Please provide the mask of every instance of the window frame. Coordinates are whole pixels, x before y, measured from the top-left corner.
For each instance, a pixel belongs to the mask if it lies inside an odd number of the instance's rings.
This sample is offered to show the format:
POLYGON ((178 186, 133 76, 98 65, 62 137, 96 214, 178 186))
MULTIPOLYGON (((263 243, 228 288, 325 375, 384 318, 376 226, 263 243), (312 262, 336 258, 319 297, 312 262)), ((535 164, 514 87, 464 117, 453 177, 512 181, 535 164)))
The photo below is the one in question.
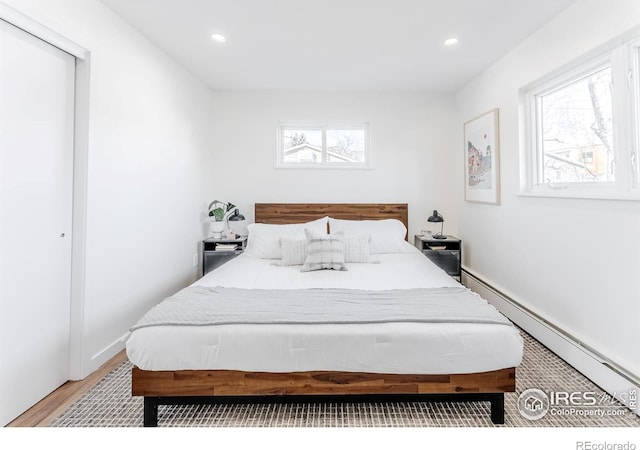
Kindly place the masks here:
POLYGON ((520 196, 530 196, 574 198, 640 200, 640 182, 638 156, 640 137, 640 26, 635 28, 560 68, 525 86, 520 89, 520 120, 521 128, 520 159, 520 196), (541 143, 543 130, 541 104, 543 96, 567 86, 601 70, 607 66, 611 67, 612 85, 613 143, 615 163, 615 181, 607 182, 578 182, 564 183, 544 182, 542 178, 544 162, 544 152, 541 143))
POLYGON ((370 126, 368 122, 348 123, 332 124, 334 123, 312 122, 287 121, 279 123, 277 135, 277 145, 276 168, 293 169, 372 169, 372 158, 370 132, 370 126), (322 160, 316 163, 302 162, 285 162, 284 157, 285 152, 284 145, 284 130, 297 130, 314 130, 321 131, 322 137, 322 160), (364 131, 364 162, 329 162, 326 160, 327 150, 327 132, 336 130, 360 130, 364 131))

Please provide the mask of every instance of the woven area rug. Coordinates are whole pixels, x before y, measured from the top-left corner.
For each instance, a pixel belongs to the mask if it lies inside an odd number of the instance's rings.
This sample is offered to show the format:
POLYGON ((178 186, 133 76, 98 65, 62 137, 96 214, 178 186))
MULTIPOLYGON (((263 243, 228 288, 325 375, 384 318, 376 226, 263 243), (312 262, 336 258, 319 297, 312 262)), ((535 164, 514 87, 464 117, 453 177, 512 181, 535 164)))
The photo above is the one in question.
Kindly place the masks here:
MULTIPOLYGON (((489 402, 446 403, 398 402, 393 403, 271 404, 160 406, 158 425, 162 427, 498 427, 490 421, 489 402)), ((524 359, 517 371, 517 392, 505 394, 505 424, 499 427, 640 427, 640 418, 616 401, 529 335, 521 331, 525 341, 524 359), (596 407, 576 407, 574 413, 567 407, 550 411, 542 419, 530 420, 522 416, 518 409, 519 394, 532 387, 547 392, 569 392, 588 393, 599 401, 596 407)), ((53 427, 142 427, 143 398, 130 396, 131 363, 123 362, 49 425, 53 427)))

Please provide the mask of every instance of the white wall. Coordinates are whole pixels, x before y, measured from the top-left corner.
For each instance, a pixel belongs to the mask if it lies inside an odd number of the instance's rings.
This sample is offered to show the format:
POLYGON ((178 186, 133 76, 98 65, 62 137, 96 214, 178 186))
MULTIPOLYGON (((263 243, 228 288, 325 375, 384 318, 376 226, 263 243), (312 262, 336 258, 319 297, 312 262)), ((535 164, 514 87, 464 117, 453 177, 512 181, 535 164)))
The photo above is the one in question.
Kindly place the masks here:
MULTIPOLYGON (((519 197, 518 89, 640 23, 640 3, 636 0, 580 0, 517 47, 457 94, 459 124, 495 107, 500 109, 500 135, 502 204, 498 206, 477 204, 459 201, 461 235, 464 240, 464 264, 479 276, 632 373, 640 378, 640 326, 640 203, 631 201, 584 200, 519 197)), ((462 179, 463 155, 462 151, 456 153, 458 180, 462 179)), ((456 183, 457 199, 463 199, 462 183, 456 183)), ((459 148, 462 149, 462 132, 458 131, 459 148)))
POLYGON ((214 180, 214 196, 218 199, 235 203, 248 218, 253 220, 253 204, 260 202, 400 202, 409 204, 409 230, 411 243, 415 232, 427 228, 426 218, 433 208, 440 210, 445 218, 445 232, 453 233, 457 227, 452 207, 454 196, 448 186, 453 185, 454 161, 451 153, 455 146, 454 97, 411 93, 277 92, 215 92, 215 112, 212 118, 215 160, 211 175, 214 180), (373 169, 275 169, 278 124, 282 121, 306 121, 370 122, 373 169))
POLYGON ((210 132, 212 99, 210 90, 167 57, 97 0, 7 0, 5 3, 90 51, 89 133, 87 187, 86 261, 84 295, 84 317, 82 324, 81 375, 86 375, 123 347, 124 343, 119 340, 149 307, 195 279, 198 270, 192 266, 192 257, 205 233, 201 215, 210 192, 211 136, 210 132))

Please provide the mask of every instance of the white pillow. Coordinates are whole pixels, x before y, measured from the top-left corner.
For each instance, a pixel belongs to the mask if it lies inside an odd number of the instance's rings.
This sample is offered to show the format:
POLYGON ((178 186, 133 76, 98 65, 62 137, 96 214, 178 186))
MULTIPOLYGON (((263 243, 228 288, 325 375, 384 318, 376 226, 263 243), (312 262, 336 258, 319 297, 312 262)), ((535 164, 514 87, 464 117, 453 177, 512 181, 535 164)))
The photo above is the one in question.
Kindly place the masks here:
POLYGON ((278 259, 282 258, 281 239, 290 238, 305 239, 305 227, 326 235, 326 231, 328 216, 323 218, 301 224, 273 224, 255 223, 248 225, 248 234, 247 245, 244 254, 257 258, 268 259, 278 259))
POLYGON ((403 223, 396 219, 366 220, 350 220, 336 219, 329 217, 329 224, 330 232, 342 230, 347 235, 369 235, 370 252, 373 254, 396 253, 407 253, 413 250, 405 240, 407 230, 403 223))
POLYGON ((345 235, 345 262, 350 263, 370 263, 377 262, 370 259, 370 237, 367 235, 345 235))
POLYGON ((299 265, 303 265, 307 256, 306 247, 306 239, 284 238, 281 239, 282 259, 278 265, 284 266, 299 265))
POLYGON ((300 272, 306 272, 327 269, 331 269, 339 271, 346 271, 344 248, 344 234, 340 232, 331 234, 319 233, 309 229, 305 229, 307 249, 307 255, 303 266, 300 272))

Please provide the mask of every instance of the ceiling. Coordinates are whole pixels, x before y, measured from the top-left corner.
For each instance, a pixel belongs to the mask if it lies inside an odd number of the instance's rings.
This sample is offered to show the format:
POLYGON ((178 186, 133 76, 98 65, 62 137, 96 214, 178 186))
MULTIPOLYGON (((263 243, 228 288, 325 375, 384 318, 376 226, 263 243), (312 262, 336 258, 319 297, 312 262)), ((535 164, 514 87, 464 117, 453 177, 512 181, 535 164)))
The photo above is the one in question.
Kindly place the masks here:
POLYGON ((109 7, 171 57, 215 90, 268 90, 399 91, 455 92, 576 0, 218 0, 101 0, 109 7), (459 45, 445 48, 443 41, 453 35, 459 39, 459 45), (214 32, 224 35, 228 40, 223 45, 209 38, 214 32))

